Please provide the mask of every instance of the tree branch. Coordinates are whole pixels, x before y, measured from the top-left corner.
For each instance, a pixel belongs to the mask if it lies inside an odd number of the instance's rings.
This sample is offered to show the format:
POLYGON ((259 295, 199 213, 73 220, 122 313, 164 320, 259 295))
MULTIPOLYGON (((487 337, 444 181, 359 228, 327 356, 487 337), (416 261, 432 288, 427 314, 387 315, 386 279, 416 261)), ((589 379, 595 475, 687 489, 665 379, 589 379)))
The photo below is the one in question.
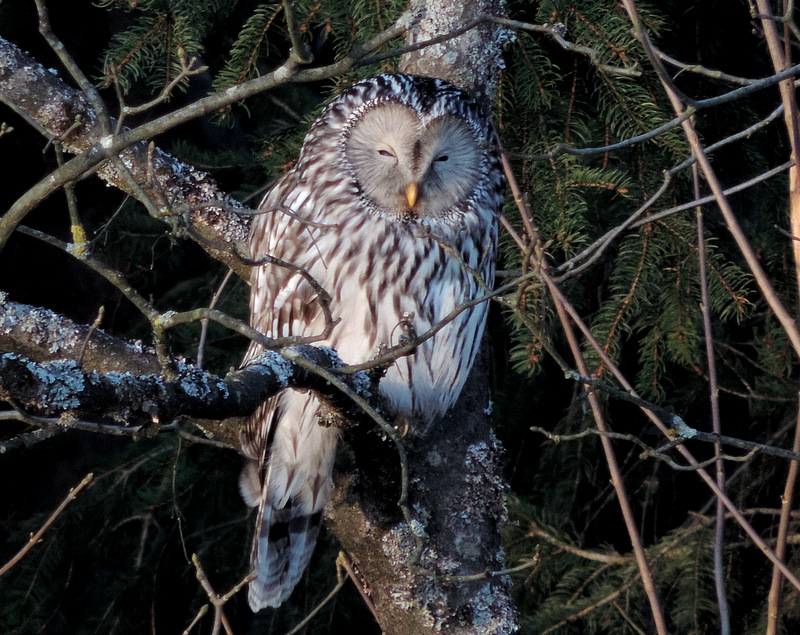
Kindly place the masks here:
MULTIPOLYGON (((223 379, 188 364, 178 364, 178 378, 166 381, 161 375, 138 375, 112 372, 104 374, 82 370, 74 360, 36 362, 14 353, 0 353, 0 398, 10 400, 34 413, 48 416, 67 415, 91 419, 111 417, 115 420, 130 423, 137 420, 168 421, 183 416, 212 419, 249 416, 265 400, 287 387, 312 389, 327 401, 336 400, 336 393, 324 379, 275 351, 266 351, 258 361, 232 373, 223 379)), ((299 355, 320 368, 334 369, 341 364, 333 351, 308 346, 289 349, 295 356, 299 355)), ((371 380, 363 373, 342 375, 349 388, 368 400, 375 400, 371 380)))

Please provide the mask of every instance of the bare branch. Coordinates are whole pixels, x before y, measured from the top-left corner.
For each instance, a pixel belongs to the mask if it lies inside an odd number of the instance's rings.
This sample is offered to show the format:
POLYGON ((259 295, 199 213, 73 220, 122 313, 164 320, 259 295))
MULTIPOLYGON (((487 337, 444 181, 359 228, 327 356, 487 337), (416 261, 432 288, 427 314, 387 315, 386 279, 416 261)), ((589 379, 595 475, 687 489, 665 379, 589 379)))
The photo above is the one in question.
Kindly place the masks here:
POLYGON ((76 487, 71 489, 66 497, 37 532, 31 536, 25 546, 10 560, 0 568, 0 577, 7 572, 25 556, 34 546, 40 542, 42 536, 47 530, 51 526, 64 510, 92 480, 93 475, 90 472, 76 487))
MULTIPOLYGON (((97 420, 106 417, 127 423, 144 420, 157 422, 170 421, 181 416, 217 419, 248 416, 266 399, 288 386, 308 388, 317 391, 329 401, 341 401, 327 383, 332 379, 326 372, 342 365, 332 351, 313 347, 290 347, 282 353, 267 351, 254 363, 221 379, 188 364, 176 363, 178 374, 175 380, 166 380, 160 375, 134 375, 112 372, 104 374, 81 370, 73 360, 36 362, 12 353, 0 354, 0 398, 13 401, 28 411, 48 415, 68 415, 97 420), (315 371, 325 372, 323 379, 315 371)), ((348 374, 336 380, 337 386, 363 401, 375 399, 372 381, 365 374, 348 374)))

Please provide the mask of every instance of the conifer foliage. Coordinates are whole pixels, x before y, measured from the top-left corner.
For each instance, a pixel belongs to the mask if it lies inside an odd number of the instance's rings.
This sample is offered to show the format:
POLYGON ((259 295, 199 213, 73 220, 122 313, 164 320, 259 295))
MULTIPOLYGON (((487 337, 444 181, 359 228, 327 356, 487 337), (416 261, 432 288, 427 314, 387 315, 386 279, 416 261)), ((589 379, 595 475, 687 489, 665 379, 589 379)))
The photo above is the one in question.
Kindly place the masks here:
MULTIPOLYGON (((705 0, 696 3, 599 0, 508 0, 506 28, 512 29, 493 112, 509 176, 490 332, 495 362, 492 422, 506 450, 508 520, 502 537, 523 633, 628 633, 797 632, 800 627, 800 587, 795 537, 800 530, 790 461, 798 414, 798 305, 800 204, 790 196, 794 131, 783 113, 797 113, 791 89, 780 94, 774 74, 786 68, 789 83, 800 75, 793 66, 800 30, 782 2, 705 0)), ((124 421, 45 420, 21 408, 11 387, 0 384, 0 477, 12 490, 0 497, 0 568, 42 526, 70 487, 92 470, 95 479, 58 516, 36 545, 0 577, 0 629, 4 632, 213 632, 212 620, 201 613, 209 598, 190 559, 195 553, 217 593, 224 594, 246 576, 251 521, 235 490, 240 458, 228 448, 199 443, 200 433, 181 424, 160 435, 152 421, 127 435, 124 421), (110 424, 127 439, 96 435, 97 423, 110 424)), ((0 310, 12 302, 44 307, 126 339, 196 361, 215 374, 237 366, 247 345, 245 333, 201 316, 170 329, 169 342, 149 315, 211 307, 240 320, 246 316, 246 283, 213 258, 213 249, 177 223, 167 227, 156 210, 100 184, 89 173, 63 187, 65 195, 43 199, 0 247, 0 310)), ((114 116, 130 128, 267 75, 294 54, 310 69, 324 69, 391 28, 409 8, 406 1, 103 0, 50 7, 52 28, 114 116)), ((330 97, 357 78, 399 68, 399 55, 380 55, 355 68, 313 75, 217 108, 181 126, 165 128, 154 143, 216 178, 222 189, 253 208, 272 180, 292 166, 309 125, 330 97)), ((332 602, 322 603, 330 590, 349 574, 335 538, 324 533, 311 567, 291 601, 272 615, 250 617, 242 592, 225 603, 225 629, 283 634, 311 614, 305 633, 381 632, 363 599, 370 591, 344 583, 332 602)), ((11 213, 28 188, 67 160, 60 139, 42 155, 40 131, 15 107, 0 109, 0 153, 19 158, 7 169, 0 213, 11 213)), ((8 0, 0 5, 0 34, 49 66, 61 63, 38 37, 34 2, 8 0)), ((25 355, 27 349, 5 350, 10 324, 0 311, 0 351, 25 355)), ((403 34, 388 39, 373 55, 403 47, 403 34)), ((355 460, 346 449, 340 461, 350 468, 355 460)))

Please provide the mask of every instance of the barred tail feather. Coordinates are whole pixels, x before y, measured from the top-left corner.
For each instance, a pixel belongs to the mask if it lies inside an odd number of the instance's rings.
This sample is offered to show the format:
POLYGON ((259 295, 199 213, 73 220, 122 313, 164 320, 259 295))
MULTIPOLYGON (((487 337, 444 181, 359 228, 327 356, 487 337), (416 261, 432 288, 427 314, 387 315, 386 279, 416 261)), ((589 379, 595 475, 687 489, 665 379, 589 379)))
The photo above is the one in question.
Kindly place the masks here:
POLYGON ((256 544, 254 548, 252 565, 258 577, 249 584, 248 599, 251 609, 255 612, 263 608, 280 606, 290 595, 299 581, 313 553, 321 523, 322 513, 305 514, 290 505, 281 509, 266 506, 262 511, 261 530, 256 544))
POLYGON ((331 475, 338 434, 337 430, 320 427, 316 421, 316 404, 310 396, 289 392, 282 401, 281 415, 291 415, 279 420, 265 440, 267 447, 265 458, 255 459, 251 451, 240 478, 240 489, 245 502, 252 507, 259 507, 251 559, 252 568, 258 577, 250 583, 248 598, 251 609, 255 612, 266 607, 278 607, 287 599, 299 581, 312 555, 321 524, 323 509, 329 498, 332 485, 331 475))

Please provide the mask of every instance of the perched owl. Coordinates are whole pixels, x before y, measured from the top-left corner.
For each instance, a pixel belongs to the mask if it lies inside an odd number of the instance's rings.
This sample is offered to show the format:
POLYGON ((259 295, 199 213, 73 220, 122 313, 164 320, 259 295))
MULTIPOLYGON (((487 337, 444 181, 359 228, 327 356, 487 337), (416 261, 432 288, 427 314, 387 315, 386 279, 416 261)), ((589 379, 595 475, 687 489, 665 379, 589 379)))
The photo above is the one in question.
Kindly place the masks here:
MULTIPOLYGON (((462 91, 442 80, 399 74, 384 74, 355 84, 333 100, 308 131, 297 164, 272 187, 254 219, 250 241, 253 260, 271 256, 297 268, 266 264, 252 268, 250 303, 252 326, 270 337, 320 335, 327 326, 314 286, 296 269, 301 268, 331 295, 330 311, 338 321, 322 345, 334 348, 345 363, 362 363, 374 357, 381 348, 395 345, 410 332, 423 334, 465 302, 484 295, 493 282, 498 215, 502 197, 502 176, 490 122, 476 103, 462 91)), ((248 459, 239 483, 245 501, 260 510, 251 563, 258 577, 249 584, 249 603, 253 610, 278 606, 289 596, 310 559, 332 486, 331 474, 339 432, 317 424, 319 403, 312 393, 287 389, 264 403, 247 424, 241 438, 248 459)), ((380 383, 380 390, 397 415, 431 421, 443 415, 457 399, 474 360, 484 327, 488 305, 481 303, 462 312, 409 355, 395 360, 380 383)), ((243 363, 259 357, 261 347, 253 343, 243 363)))

